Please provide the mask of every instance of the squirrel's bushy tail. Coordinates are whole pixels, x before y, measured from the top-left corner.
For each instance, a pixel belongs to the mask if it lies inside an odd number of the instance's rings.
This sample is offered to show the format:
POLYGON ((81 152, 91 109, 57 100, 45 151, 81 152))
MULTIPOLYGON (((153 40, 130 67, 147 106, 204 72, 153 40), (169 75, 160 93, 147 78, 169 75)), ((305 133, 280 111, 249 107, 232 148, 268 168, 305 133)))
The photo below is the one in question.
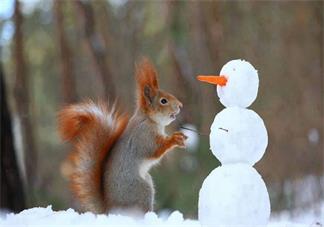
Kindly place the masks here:
POLYGON ((79 104, 71 105, 63 109, 58 115, 59 125, 59 131, 62 139, 69 142, 73 145, 73 149, 64 163, 62 170, 63 175, 69 179, 71 187, 73 193, 79 201, 83 209, 97 213, 103 213, 106 209, 106 204, 104 200, 103 183, 103 169, 110 151, 117 140, 123 132, 128 122, 128 117, 116 110, 115 105, 109 109, 107 105, 103 103, 95 103, 90 101, 79 104))

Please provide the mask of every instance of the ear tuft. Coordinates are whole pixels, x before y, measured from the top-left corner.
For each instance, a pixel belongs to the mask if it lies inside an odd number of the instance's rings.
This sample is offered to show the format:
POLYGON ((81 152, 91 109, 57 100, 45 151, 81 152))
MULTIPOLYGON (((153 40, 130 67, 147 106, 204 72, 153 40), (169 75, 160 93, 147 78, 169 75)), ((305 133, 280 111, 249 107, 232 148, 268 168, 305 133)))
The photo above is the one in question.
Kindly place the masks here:
POLYGON ((138 65, 137 63, 136 66, 136 74, 137 90, 137 94, 140 107, 143 109, 147 108, 152 103, 155 96, 156 95, 159 88, 157 78, 157 73, 153 65, 149 60, 148 58, 143 57, 138 65))
POLYGON ((148 85, 151 89, 158 89, 157 74, 157 73, 153 65, 148 58, 144 57, 143 57, 138 65, 136 65, 136 78, 138 85, 140 85, 141 88, 144 88, 144 85, 148 85))

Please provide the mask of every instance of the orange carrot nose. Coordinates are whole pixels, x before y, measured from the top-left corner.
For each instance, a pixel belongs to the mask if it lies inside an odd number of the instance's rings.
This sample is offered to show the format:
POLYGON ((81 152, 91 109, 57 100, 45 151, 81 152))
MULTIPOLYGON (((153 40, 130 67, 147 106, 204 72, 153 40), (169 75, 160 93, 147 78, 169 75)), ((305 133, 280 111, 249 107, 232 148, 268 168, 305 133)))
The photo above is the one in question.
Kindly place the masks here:
POLYGON ((216 85, 225 86, 227 82, 227 78, 224 76, 205 75, 198 75, 197 78, 200 81, 205 82, 216 85))

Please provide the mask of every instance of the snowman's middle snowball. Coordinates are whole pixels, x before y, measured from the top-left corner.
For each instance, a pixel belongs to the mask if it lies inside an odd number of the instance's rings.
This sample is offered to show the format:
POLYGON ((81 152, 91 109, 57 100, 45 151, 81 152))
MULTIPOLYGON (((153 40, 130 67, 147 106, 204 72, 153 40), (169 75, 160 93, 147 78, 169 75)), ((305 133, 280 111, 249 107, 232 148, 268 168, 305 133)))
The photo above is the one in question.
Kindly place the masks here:
POLYGON ((233 107, 229 108, 226 108, 217 114, 211 127, 210 140, 211 152, 219 159, 222 164, 231 163, 245 163, 253 165, 262 158, 268 143, 268 135, 263 121, 258 114, 251 110, 237 107, 233 107))

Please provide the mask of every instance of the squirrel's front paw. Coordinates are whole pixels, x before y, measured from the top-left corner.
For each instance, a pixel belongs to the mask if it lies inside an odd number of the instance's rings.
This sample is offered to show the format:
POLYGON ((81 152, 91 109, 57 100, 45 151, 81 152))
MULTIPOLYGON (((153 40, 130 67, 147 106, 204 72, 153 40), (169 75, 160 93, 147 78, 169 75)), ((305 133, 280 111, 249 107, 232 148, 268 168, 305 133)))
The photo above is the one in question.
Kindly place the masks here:
POLYGON ((172 135, 171 139, 174 144, 175 145, 182 148, 185 148, 185 141, 187 138, 188 137, 181 132, 176 132, 172 135))

